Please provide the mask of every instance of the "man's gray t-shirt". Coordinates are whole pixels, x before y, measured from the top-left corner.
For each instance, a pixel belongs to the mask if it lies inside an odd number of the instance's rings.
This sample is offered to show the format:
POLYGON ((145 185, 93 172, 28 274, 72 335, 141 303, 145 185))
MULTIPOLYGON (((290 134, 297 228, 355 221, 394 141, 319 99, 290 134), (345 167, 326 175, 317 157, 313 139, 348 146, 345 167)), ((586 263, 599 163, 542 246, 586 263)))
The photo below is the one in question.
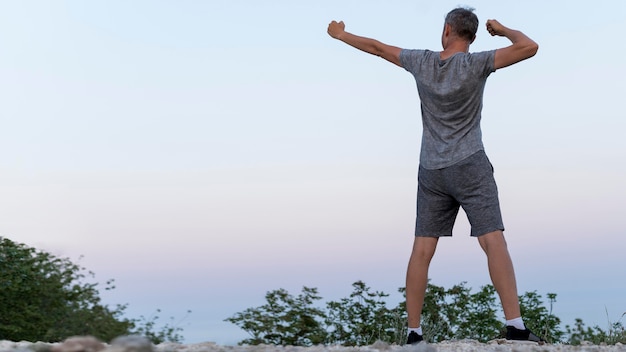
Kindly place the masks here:
POLYGON ((457 53, 444 60, 440 60, 440 53, 427 50, 411 50, 403 49, 400 54, 401 65, 415 77, 421 104, 423 131, 420 158, 420 165, 427 169, 441 169, 452 165, 483 149, 482 136, 480 127, 483 93, 487 77, 494 71, 495 50, 475 53, 457 53))

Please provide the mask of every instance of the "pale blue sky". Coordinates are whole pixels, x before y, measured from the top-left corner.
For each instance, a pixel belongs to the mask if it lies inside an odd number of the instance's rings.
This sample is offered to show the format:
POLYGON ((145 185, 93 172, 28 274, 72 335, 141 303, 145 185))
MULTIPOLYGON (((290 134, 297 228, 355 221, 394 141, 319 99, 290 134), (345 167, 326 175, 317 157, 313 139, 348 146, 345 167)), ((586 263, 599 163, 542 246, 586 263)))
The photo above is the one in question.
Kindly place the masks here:
MULTIPOLYGON (((0 235, 76 260, 96 273, 99 282, 115 277, 118 288, 104 297, 110 304, 129 303, 128 316, 150 315, 157 308, 178 319, 193 311, 181 324, 187 342, 213 341, 233 345, 247 334, 222 320, 241 310, 262 304, 265 292, 283 287, 296 295, 302 286, 317 287, 326 301, 348 296, 353 281, 362 280, 375 289, 393 293, 403 285, 414 225, 416 174, 421 128, 418 99, 413 78, 403 70, 331 39, 325 32, 329 20, 344 20, 349 31, 402 47, 439 49, 444 16, 458 1, 120 1, 19 1, 0 1, 0 235)), ((557 292, 556 314, 569 325, 579 316, 588 324, 606 326, 607 315, 615 321, 626 309, 624 200, 626 196, 626 124, 623 106, 626 48, 615 44, 622 35, 626 5, 620 0, 580 3, 535 1, 509 2, 480 0, 466 3, 476 8, 481 24, 473 52, 508 45, 506 39, 490 37, 483 27, 489 17, 524 32, 541 44, 536 58, 492 74, 486 87, 482 126, 487 152, 495 167, 510 248, 517 269, 519 291, 557 292)), ((461 213, 453 239, 442 240, 431 270, 432 283, 448 287, 463 281, 476 288, 489 282, 485 260, 461 213)))

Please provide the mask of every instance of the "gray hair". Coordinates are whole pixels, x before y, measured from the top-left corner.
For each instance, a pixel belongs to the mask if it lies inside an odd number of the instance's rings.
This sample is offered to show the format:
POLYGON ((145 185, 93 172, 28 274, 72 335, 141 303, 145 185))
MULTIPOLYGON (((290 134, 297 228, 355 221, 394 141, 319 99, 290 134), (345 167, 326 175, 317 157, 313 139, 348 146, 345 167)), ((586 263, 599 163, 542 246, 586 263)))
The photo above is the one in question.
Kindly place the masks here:
POLYGON ((449 25, 456 34, 461 38, 466 39, 471 42, 475 37, 478 27, 479 21, 477 17, 474 13, 474 9, 468 7, 466 8, 461 7, 454 9, 448 13, 445 19, 445 23, 449 25))

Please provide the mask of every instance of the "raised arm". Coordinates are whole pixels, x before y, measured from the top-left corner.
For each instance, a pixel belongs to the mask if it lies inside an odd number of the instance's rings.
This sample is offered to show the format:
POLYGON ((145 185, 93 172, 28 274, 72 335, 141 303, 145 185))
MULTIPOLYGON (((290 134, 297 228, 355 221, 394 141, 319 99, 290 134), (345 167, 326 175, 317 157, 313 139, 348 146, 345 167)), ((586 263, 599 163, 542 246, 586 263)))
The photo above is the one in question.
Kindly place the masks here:
POLYGON ((381 57, 386 60, 399 66, 401 66, 400 61, 400 56, 401 48, 388 45, 374 39, 358 36, 345 31, 345 25, 342 20, 341 22, 332 21, 328 27, 328 34, 332 37, 367 53, 381 57))
POLYGON ((504 36, 512 42, 510 46, 496 50, 495 57, 494 67, 496 70, 516 63, 531 57, 535 55, 538 49, 538 44, 521 32, 520 31, 511 29, 504 26, 495 20, 488 20, 486 24, 487 30, 492 36, 504 36))

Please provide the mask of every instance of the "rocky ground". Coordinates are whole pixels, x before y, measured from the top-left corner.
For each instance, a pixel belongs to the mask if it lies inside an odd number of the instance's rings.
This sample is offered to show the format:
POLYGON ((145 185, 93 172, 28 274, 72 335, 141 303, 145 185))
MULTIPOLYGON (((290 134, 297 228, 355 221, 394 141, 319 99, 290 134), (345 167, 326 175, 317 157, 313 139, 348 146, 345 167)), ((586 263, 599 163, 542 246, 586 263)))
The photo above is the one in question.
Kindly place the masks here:
POLYGON ((114 340, 109 344, 104 343, 92 337, 76 337, 68 339, 62 343, 22 342, 0 341, 0 352, 438 352, 458 351, 462 352, 481 351, 508 352, 528 352, 571 351, 606 352, 626 351, 626 346, 621 344, 607 346, 584 343, 579 346, 561 345, 539 345, 535 343, 523 342, 512 343, 505 340, 494 340, 486 344, 471 340, 454 341, 431 344, 422 343, 415 345, 406 346, 390 345, 381 341, 370 346, 355 347, 327 346, 300 347, 264 345, 252 346, 223 346, 210 342, 194 344, 186 344, 164 343, 155 346, 143 337, 135 336, 124 336, 114 340))

